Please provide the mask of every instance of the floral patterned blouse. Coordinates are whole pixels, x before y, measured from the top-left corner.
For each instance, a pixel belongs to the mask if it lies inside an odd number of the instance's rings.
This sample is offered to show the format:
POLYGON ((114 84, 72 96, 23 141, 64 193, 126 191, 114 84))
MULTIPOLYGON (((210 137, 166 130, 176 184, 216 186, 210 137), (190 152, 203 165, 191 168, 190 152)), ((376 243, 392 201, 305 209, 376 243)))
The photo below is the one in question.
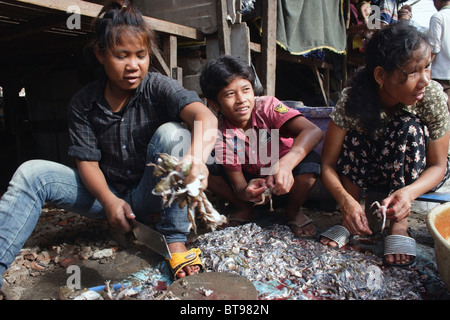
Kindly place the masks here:
MULTIPOLYGON (((441 85, 435 81, 431 80, 425 91, 424 98, 412 105, 401 105, 398 110, 397 114, 405 112, 415 115, 423 121, 428 126, 431 140, 437 140, 450 130, 450 116, 446 102, 447 97, 443 90, 441 85)), ((363 133, 364 129, 357 119, 346 115, 345 109, 345 105, 348 98, 349 88, 347 87, 342 91, 342 95, 335 107, 330 116, 336 125, 347 131, 355 130, 359 132, 363 133)), ((388 123, 390 118, 383 110, 380 114, 381 118, 382 126, 377 132, 378 136, 382 134, 384 125, 388 123)))

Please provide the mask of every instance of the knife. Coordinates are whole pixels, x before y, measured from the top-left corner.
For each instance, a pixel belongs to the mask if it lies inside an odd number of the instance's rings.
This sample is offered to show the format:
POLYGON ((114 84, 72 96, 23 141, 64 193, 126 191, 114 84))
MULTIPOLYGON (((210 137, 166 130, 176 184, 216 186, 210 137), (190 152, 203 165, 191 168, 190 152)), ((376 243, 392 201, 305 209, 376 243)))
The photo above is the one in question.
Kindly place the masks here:
POLYGON ((133 233, 137 240, 138 240, 151 249, 166 258, 171 259, 171 254, 164 236, 155 230, 141 223, 134 219, 130 219, 129 222, 131 225, 133 233))

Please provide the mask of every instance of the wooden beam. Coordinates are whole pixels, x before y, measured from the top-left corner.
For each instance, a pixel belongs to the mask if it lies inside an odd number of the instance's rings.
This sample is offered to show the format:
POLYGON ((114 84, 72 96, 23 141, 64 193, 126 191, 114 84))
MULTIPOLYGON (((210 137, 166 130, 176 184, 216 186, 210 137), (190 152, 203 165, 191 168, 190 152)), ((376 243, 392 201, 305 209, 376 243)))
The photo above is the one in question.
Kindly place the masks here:
POLYGON ((154 31, 161 32, 169 34, 172 34, 177 36, 200 41, 204 40, 204 34, 197 29, 185 26, 170 22, 157 19, 146 16, 143 17, 146 21, 154 31))
POLYGON ((164 59, 170 70, 171 70, 176 67, 177 67, 177 37, 172 35, 169 35, 162 38, 162 52, 163 50, 164 59))
POLYGON ((178 68, 178 57, 177 53, 178 45, 177 37, 172 35, 168 35, 162 38, 162 50, 164 58, 169 70, 171 71, 169 76, 177 80, 182 84, 182 68, 178 68))
POLYGON ((219 41, 219 54, 223 54, 227 55, 231 54, 231 29, 227 20, 228 12, 227 4, 227 0, 217 0, 217 18, 218 30, 217 30, 219 41))
POLYGON ((277 52, 277 58, 280 60, 287 61, 292 63, 296 63, 303 64, 309 66, 316 77, 326 106, 329 106, 330 84, 330 70, 334 69, 333 65, 324 61, 314 59, 306 58, 302 56, 298 55, 292 55, 285 51, 280 48, 277 52), (323 80, 319 69, 323 69, 323 80))
POLYGON ((261 53, 261 44, 253 42, 250 42, 250 50, 255 51, 253 52, 261 53))
POLYGON ((329 92, 329 88, 327 88, 327 84, 324 84, 324 82, 321 77, 321 75, 319 71, 317 66, 311 66, 312 70, 316 77, 319 84, 320 89, 322 94, 322 96, 327 107, 328 105, 329 107, 328 97, 327 93, 329 92))
POLYGON ((261 81, 264 88, 264 94, 273 96, 275 95, 276 73, 276 39, 277 17, 277 1, 269 0, 263 0, 262 17, 262 34, 261 57, 262 63, 261 67, 262 71, 261 77, 261 81))
POLYGON ((157 47, 153 47, 152 49, 152 53, 156 60, 153 60, 152 62, 157 69, 159 69, 160 72, 167 76, 171 77, 171 71, 165 60, 163 56, 157 47))
POLYGON ((38 33, 46 29, 58 26, 60 26, 65 23, 67 17, 60 15, 53 15, 33 20, 10 27, 0 34, 0 42, 6 40, 10 40, 38 33))
MULTIPOLYGON (((80 14, 89 17, 96 17, 102 7, 101 5, 79 0, 56 0, 58 1, 50 0, 15 0, 18 2, 25 3, 65 12, 72 6, 77 6, 80 10, 80 14)), ((204 36, 201 32, 194 28, 189 27, 165 21, 145 16, 143 17, 153 30, 160 32, 177 35, 178 36, 196 40, 203 40, 204 36)))
POLYGON ((325 61, 323 61, 316 59, 307 58, 303 56, 299 55, 294 55, 284 50, 281 49, 277 50, 277 58, 280 60, 289 61, 287 62, 305 64, 310 66, 314 66, 321 69, 325 69, 332 70, 334 69, 333 65, 325 61))

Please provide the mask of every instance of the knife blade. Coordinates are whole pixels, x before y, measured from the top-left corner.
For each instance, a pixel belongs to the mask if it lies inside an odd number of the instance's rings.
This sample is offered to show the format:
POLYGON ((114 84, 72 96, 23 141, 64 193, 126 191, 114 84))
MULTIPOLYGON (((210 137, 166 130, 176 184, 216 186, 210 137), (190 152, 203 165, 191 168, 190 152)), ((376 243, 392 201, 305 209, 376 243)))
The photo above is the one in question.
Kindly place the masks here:
POLYGON ((163 235, 151 228, 141 223, 134 219, 128 221, 131 225, 133 233, 138 240, 151 249, 166 258, 171 259, 171 255, 166 241, 163 235))

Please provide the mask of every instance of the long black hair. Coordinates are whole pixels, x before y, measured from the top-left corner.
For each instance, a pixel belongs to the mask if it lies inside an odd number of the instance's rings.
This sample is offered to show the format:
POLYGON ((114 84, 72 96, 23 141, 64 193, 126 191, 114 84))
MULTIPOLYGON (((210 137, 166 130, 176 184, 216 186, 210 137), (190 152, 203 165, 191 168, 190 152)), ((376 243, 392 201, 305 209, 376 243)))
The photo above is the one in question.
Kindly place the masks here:
MULTIPOLYGON (((350 88, 347 102, 345 106, 346 113, 355 118, 359 119, 360 123, 366 130, 366 134, 373 135, 380 124, 380 111, 381 103, 378 94, 378 84, 375 80, 374 75, 374 71, 377 66, 382 67, 388 74, 393 72, 397 69, 403 70, 403 67, 411 60, 413 52, 424 45, 429 46, 428 37, 412 26, 401 22, 386 26, 375 32, 371 39, 367 44, 365 48, 365 66, 358 71, 348 84, 350 88)), ((405 82, 408 77, 405 74, 405 82)))

